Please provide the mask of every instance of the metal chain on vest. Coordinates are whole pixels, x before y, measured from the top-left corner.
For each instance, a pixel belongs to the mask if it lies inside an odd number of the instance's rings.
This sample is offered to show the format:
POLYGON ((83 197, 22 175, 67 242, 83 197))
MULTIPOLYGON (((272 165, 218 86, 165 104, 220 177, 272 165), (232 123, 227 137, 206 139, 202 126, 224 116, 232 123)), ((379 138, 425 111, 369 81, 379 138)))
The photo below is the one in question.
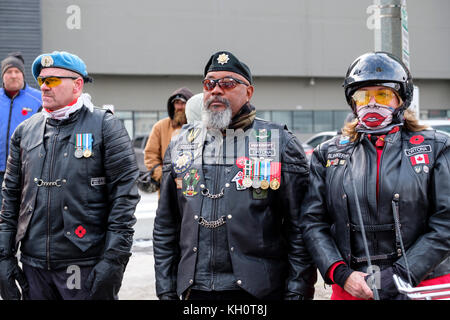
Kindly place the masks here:
POLYGON ((216 194, 210 194, 209 189, 205 188, 203 190, 202 188, 201 194, 206 197, 213 199, 217 199, 223 197, 224 193, 224 188, 222 188, 220 193, 216 194))
POLYGON ((64 183, 67 181, 64 179, 58 179, 54 181, 44 181, 41 179, 35 178, 34 181, 38 187, 61 187, 63 182, 64 183))
POLYGON ((225 216, 221 216, 220 218, 214 221, 208 221, 201 217, 199 217, 198 224, 206 228, 213 229, 221 226, 225 224, 226 222, 225 216))

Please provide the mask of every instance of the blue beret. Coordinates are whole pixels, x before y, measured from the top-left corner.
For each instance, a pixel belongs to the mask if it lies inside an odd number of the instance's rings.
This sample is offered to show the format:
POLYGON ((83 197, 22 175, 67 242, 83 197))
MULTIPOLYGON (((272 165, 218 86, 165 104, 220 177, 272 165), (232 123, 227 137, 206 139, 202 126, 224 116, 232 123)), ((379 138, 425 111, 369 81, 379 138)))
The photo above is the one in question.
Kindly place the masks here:
POLYGON ((251 85, 252 83, 252 77, 251 72, 249 68, 246 64, 242 62, 234 55, 230 52, 226 51, 219 51, 212 55, 208 61, 205 67, 204 72, 204 77, 208 72, 215 71, 230 71, 241 75, 248 80, 251 85))
POLYGON ((92 82, 92 78, 88 74, 86 66, 82 59, 75 55, 67 52, 61 51, 53 51, 55 52, 42 54, 35 59, 32 65, 32 74, 36 80, 40 73, 42 68, 60 68, 69 70, 77 73, 81 75, 85 82, 92 82))

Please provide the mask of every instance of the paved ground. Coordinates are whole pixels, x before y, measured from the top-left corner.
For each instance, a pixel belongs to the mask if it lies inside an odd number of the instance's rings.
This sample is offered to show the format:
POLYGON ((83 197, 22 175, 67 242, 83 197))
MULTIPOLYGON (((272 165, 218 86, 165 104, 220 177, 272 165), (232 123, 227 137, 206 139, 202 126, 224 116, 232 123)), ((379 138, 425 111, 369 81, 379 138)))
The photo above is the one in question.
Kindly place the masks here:
MULTIPOLYGON (((142 194, 142 198, 137 208, 136 212, 137 222, 135 226, 135 240, 133 248, 133 253, 128 264, 125 274, 121 290, 118 297, 123 300, 152 300, 157 299, 155 292, 154 263, 151 236, 153 228, 153 221, 157 205, 157 194, 142 194)), ((315 299, 320 300, 328 300, 331 294, 331 290, 330 286, 325 286, 319 273, 316 285, 316 290, 315 299)))

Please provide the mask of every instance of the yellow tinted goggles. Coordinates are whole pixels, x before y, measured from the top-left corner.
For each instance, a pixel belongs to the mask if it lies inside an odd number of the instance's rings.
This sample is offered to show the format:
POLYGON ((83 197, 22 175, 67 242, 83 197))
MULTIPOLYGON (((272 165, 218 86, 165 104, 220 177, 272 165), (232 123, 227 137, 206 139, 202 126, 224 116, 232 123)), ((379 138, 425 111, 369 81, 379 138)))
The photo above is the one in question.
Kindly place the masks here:
POLYGON ((374 98, 376 103, 384 105, 388 105, 395 97, 397 97, 396 93, 393 90, 385 88, 387 89, 382 89, 368 90, 360 89, 355 92, 352 96, 352 98, 356 104, 356 106, 361 106, 368 105, 372 97, 374 98))
POLYGON ((47 86, 51 88, 55 87, 61 84, 62 83, 62 79, 69 78, 67 79, 72 79, 74 80, 78 78, 79 77, 61 76, 50 76, 48 77, 39 77, 38 76, 37 81, 40 87, 41 86, 45 83, 46 85, 47 86))

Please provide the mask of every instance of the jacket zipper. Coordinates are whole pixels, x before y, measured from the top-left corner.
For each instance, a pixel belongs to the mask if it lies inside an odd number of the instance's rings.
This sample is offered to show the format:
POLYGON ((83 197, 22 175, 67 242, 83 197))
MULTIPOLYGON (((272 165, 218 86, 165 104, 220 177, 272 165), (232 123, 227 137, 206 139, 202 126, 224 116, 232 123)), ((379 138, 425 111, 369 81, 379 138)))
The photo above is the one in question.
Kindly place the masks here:
MULTIPOLYGON (((9 143, 10 129, 12 113, 13 103, 16 96, 15 96, 11 98, 10 108, 9 112, 9 116, 7 130, 6 141, 5 158, 5 164, 6 166, 9 150, 9 143)), ((6 172, 6 167, 5 170, 6 172)))
MULTIPOLYGON (((215 253, 214 249, 215 243, 215 228, 210 231, 212 232, 211 236, 212 240, 211 253, 211 257, 212 283, 212 290, 216 289, 215 288, 214 280, 215 274, 215 253)), ((215 193, 216 194, 220 188, 218 181, 219 181, 219 166, 216 162, 215 169, 214 194, 215 193)), ((213 207, 212 218, 213 221, 217 220, 217 203, 218 199, 212 199, 213 203, 213 207)), ((222 143, 221 143, 219 148, 219 155, 222 148, 222 143)))
MULTIPOLYGON (((47 241, 46 245, 47 253, 47 267, 49 271, 50 269, 50 203, 51 203, 50 199, 51 191, 49 186, 48 188, 48 192, 47 197, 48 195, 47 214, 47 241)), ((58 137, 60 129, 59 125, 58 127, 57 125, 56 130, 57 130, 53 140, 51 156, 50 163, 49 177, 49 181, 51 181, 53 174, 53 168, 55 152, 56 148, 56 144, 58 137)))

